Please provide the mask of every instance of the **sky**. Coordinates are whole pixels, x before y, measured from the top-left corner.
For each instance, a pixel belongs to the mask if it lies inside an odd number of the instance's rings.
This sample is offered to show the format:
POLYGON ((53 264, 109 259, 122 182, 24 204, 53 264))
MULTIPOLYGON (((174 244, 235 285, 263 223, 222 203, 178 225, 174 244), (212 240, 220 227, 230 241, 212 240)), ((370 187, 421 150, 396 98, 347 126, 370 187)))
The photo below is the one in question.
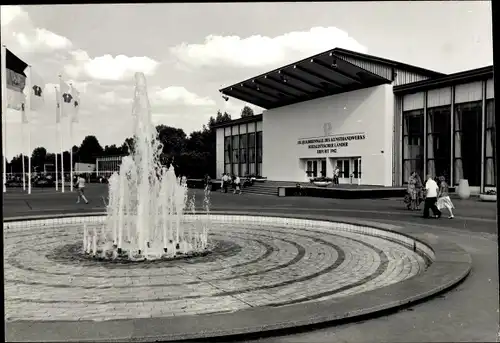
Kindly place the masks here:
MULTIPOLYGON (((68 5, 1 6, 1 42, 28 64, 46 81, 44 106, 32 114, 31 125, 21 125, 19 112, 9 110, 7 116, 7 155, 9 159, 22 152, 26 153, 39 145, 51 152, 60 151, 60 140, 56 134, 55 113, 55 90, 59 74, 81 92, 79 122, 73 128, 73 139, 69 137, 68 123, 62 125, 63 149, 80 144, 86 135, 95 135, 102 145, 121 144, 132 132, 131 114, 135 72, 145 72, 154 122, 184 129, 187 134, 202 127, 219 110, 229 112, 233 119, 238 118, 245 103, 233 98, 226 102, 220 97, 219 89, 301 59, 337 47, 353 50, 418 66, 445 73, 450 73, 492 65, 491 1, 413 2, 256 3, 102 4, 68 5), (31 133, 28 145, 28 127, 31 133)), ((263 110, 248 103, 257 114, 263 110)))

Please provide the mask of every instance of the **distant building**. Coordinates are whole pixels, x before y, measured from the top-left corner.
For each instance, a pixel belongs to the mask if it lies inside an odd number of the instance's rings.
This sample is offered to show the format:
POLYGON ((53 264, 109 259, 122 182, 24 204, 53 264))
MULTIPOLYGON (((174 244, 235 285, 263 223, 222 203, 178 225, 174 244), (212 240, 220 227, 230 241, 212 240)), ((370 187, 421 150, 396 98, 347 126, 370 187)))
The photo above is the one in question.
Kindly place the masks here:
POLYGON ((340 170, 340 183, 354 182, 369 185, 404 186, 413 170, 422 175, 445 176, 450 184, 457 185, 460 179, 468 179, 472 192, 496 188, 494 95, 492 66, 448 75, 386 59, 337 48, 238 83, 220 90, 223 95, 233 97, 266 109, 261 115, 233 120, 216 125, 217 176, 224 172, 241 175, 258 174, 271 180, 306 181, 310 177, 325 175, 331 177, 335 166, 340 170))
POLYGON ((103 176, 108 177, 114 173, 119 171, 123 156, 108 156, 104 157, 100 157, 96 158, 96 172, 97 176, 103 176))

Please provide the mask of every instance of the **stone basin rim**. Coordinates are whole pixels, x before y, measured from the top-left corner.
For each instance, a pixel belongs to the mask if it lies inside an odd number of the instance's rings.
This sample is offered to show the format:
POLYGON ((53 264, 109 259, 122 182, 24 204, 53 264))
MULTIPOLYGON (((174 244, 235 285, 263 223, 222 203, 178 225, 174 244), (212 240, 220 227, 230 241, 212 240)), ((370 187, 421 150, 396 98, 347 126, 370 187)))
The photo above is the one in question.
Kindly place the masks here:
MULTIPOLYGON (((395 225, 331 216, 289 214, 276 212, 270 213, 256 213, 249 211, 211 211, 210 214, 234 216, 239 215, 273 217, 342 223, 368 227, 391 232, 411 238, 432 249, 436 257, 426 271, 402 282, 351 296, 311 303, 288 305, 276 308, 263 306, 225 313, 194 315, 176 317, 121 319, 100 322, 86 321, 19 321, 6 323, 6 340, 33 341, 33 337, 56 342, 87 342, 94 341, 107 342, 130 341, 172 341, 237 337, 260 334, 268 335, 273 332, 328 323, 332 325, 353 321, 357 318, 369 318, 419 302, 443 292, 463 281, 470 273, 472 266, 471 256, 461 247, 451 242, 440 239, 428 244, 425 233, 415 233, 409 234, 391 229, 395 225), (123 335, 113 335, 109 327, 115 325, 124 327, 123 335), (80 337, 77 332, 91 332, 92 337, 80 337)), ((41 219, 94 216, 103 216, 104 212, 90 212, 58 215, 30 216, 19 218, 4 218, 4 222, 25 221, 41 219)))

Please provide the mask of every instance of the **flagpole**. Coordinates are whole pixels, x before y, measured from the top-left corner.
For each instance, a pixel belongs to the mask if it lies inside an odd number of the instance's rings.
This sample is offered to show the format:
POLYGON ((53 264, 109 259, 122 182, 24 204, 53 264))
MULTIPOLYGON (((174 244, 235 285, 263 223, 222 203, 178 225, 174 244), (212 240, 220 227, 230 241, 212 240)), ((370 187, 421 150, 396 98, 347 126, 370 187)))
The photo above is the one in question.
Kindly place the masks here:
POLYGON ((25 169, 25 163, 24 159, 25 155, 24 132, 24 120, 22 120, 21 127, 21 138, 22 150, 21 154, 22 162, 22 175, 23 191, 26 191, 25 174, 26 176, 25 169))
POLYGON ((3 191, 5 194, 6 190, 6 146, 7 138, 6 140, 7 128, 7 122, 6 117, 7 113, 7 93, 6 89, 7 85, 6 64, 7 60, 6 55, 7 50, 5 45, 1 45, 1 89, 2 99, 1 103, 2 109, 2 126, 3 130, 2 135, 2 154, 3 176, 3 191))
POLYGON ((70 191, 73 192, 73 148, 72 150, 73 144, 73 127, 72 123, 73 115, 70 111, 69 118, 69 124, 70 144, 70 191))
MULTIPOLYGON (((57 146, 57 141, 59 134, 60 136, 58 118, 59 113, 58 102, 59 101, 58 96, 57 89, 55 86, 56 106, 56 119, 55 123, 56 127, 56 144, 57 146)), ((56 151, 55 156, 55 188, 57 192, 58 190, 59 177, 58 162, 58 155, 59 155, 56 151)))
MULTIPOLYGON (((65 191, 65 185, 64 168, 64 164, 63 143, 63 130, 61 130, 60 135, 60 140, 61 160, 61 180, 62 184, 61 185, 61 190, 63 194, 65 191)), ((62 105, 61 101, 62 95, 62 90, 61 86, 62 82, 62 77, 63 76, 59 75, 59 81, 60 87, 59 94, 57 94, 57 89, 56 92, 56 97, 59 96, 59 98, 56 104, 56 107, 58 102, 60 105, 58 111, 59 109, 60 120, 62 121, 63 120, 62 111, 62 105)), ((61 126, 62 128, 62 123, 61 126)))
POLYGON ((28 131, 28 194, 31 194, 31 183, 32 185, 31 178, 31 154, 32 156, 31 149, 31 94, 32 72, 31 66, 28 66, 29 77, 27 79, 26 85, 28 90, 27 95, 25 110, 26 115, 27 119, 28 131))

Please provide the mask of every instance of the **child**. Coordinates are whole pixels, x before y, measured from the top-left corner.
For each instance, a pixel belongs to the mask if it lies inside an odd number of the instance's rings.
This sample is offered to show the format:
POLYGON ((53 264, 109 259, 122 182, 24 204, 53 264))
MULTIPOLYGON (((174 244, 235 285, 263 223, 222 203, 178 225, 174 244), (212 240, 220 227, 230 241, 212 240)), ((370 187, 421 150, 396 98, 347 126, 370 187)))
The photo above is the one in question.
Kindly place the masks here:
POLYGON ((437 205, 438 209, 441 210, 445 207, 449 212, 449 219, 455 218, 454 217, 452 209, 454 208, 454 207, 453 203, 452 203, 448 193, 448 186, 445 180, 444 176, 440 176, 439 179, 440 184, 439 185, 439 192, 438 196, 437 205))

